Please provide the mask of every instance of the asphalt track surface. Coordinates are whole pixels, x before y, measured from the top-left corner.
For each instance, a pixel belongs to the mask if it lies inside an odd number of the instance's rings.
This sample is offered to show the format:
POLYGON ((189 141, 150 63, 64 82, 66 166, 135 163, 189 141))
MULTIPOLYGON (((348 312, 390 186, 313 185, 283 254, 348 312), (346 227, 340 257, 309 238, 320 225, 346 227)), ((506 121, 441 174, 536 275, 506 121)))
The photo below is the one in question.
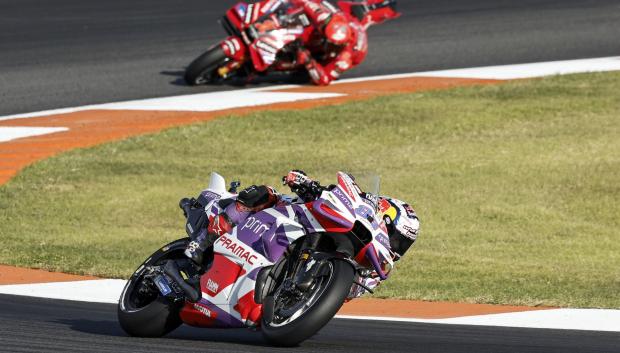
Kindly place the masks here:
POLYGON ((620 334, 585 331, 547 330, 392 322, 335 319, 316 335, 295 348, 275 348, 267 345, 259 332, 242 329, 200 329, 183 326, 165 337, 154 339, 128 337, 121 329, 116 320, 116 306, 111 304, 97 304, 0 295, 0 351, 17 352, 77 351, 100 352, 300 352, 363 352, 453 353, 457 352, 494 353, 537 353, 596 352, 607 353, 620 352, 620 334))
MULTIPOLYGON (((0 0, 0 115, 29 112, 56 108, 238 88, 226 86, 192 88, 184 85, 181 76, 186 65, 212 44, 219 41, 225 35, 217 21, 235 0, 19 0, 0 0)), ((351 77, 465 67, 610 56, 620 55, 620 0, 399 0, 403 17, 369 30, 370 50, 366 62, 345 76, 351 77)))

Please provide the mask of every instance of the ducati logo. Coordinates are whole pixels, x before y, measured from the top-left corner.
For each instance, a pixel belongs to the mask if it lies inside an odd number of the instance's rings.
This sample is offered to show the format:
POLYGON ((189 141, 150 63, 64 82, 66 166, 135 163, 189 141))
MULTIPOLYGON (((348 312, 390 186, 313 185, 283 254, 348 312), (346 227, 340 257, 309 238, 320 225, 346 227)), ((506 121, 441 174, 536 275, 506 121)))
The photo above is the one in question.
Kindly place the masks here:
POLYGON ((208 290, 214 293, 217 293, 219 286, 217 283, 209 278, 206 285, 208 290))

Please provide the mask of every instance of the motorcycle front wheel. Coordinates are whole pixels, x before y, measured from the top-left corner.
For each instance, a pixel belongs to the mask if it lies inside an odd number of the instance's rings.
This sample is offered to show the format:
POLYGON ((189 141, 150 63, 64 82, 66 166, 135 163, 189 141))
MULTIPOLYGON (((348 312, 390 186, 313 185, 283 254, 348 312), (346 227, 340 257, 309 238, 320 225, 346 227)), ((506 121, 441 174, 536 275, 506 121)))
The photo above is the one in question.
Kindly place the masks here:
POLYGON ((220 45, 216 45, 201 55, 189 64, 185 72, 184 78, 187 84, 191 86, 210 83, 214 81, 217 76, 217 69, 227 62, 228 58, 225 54, 220 45))
POLYGON ((151 255, 134 273, 127 282, 120 297, 117 314, 120 325, 128 335, 142 337, 160 337, 179 327, 182 323, 179 314, 180 307, 160 295, 155 288, 144 280, 144 276, 149 266, 162 265, 166 260, 183 258, 183 252, 189 241, 187 237, 168 244, 151 255))
POLYGON ((271 344, 281 346, 295 346, 313 335, 329 322, 341 307, 350 290, 354 275, 354 269, 348 262, 338 259, 328 259, 321 265, 325 267, 309 289, 303 293, 296 292, 291 283, 285 280, 273 293, 264 299, 264 313, 261 324, 261 328, 264 338, 271 344))

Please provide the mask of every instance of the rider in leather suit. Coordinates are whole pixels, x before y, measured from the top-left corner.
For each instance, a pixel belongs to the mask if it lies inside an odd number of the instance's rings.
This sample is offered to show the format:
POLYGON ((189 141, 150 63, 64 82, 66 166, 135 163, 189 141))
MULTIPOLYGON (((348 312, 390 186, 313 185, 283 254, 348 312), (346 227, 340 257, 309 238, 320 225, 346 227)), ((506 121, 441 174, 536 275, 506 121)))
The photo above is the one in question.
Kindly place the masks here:
MULTIPOLYGON (((285 26, 289 23, 297 23, 300 18, 305 28, 312 28, 312 32, 303 34, 307 39, 306 46, 298 46, 296 59, 292 62, 278 62, 274 64, 284 68, 306 68, 312 82, 317 85, 327 85, 332 81, 337 79, 345 72, 360 64, 365 59, 368 49, 366 30, 371 25, 381 23, 389 19, 397 18, 400 14, 396 10, 396 0, 366 0, 338 1, 337 7, 325 0, 264 0, 248 6, 247 26, 256 18, 262 18, 282 12, 283 16, 274 16, 269 20, 254 24, 259 31, 268 30, 278 25, 285 26)), ((268 66, 256 66, 259 71, 267 70, 268 66)))
MULTIPOLYGON (((273 188, 263 185, 259 186, 253 185, 239 192, 236 198, 225 199, 214 203, 215 211, 210 210, 208 216, 208 224, 188 246, 184 254, 200 266, 202 264, 203 254, 208 248, 212 246, 218 237, 231 231, 233 227, 240 224, 251 214, 280 203, 310 202, 318 198, 326 188, 322 186, 316 181, 309 178, 302 170, 291 170, 283 179, 283 184, 289 186, 294 193, 298 195, 299 200, 285 198, 277 193, 273 188)), ((378 197, 378 210, 384 219, 390 240, 391 249, 395 261, 399 260, 415 241, 417 237, 419 228, 419 220, 416 213, 408 204, 396 199, 385 197, 378 197)), ((372 289, 380 283, 379 277, 371 276, 359 279, 365 287, 372 289)), ((354 286, 348 298, 358 297, 364 293, 365 289, 360 286, 354 286)))

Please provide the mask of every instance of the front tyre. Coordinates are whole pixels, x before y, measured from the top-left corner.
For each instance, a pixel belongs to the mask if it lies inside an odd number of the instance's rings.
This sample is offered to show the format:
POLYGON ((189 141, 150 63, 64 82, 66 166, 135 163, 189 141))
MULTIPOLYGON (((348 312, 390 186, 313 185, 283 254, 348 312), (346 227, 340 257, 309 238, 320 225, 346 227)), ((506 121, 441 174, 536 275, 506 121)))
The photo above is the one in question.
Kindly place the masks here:
POLYGON ((179 316, 179 306, 162 297, 155 288, 144 280, 144 276, 149 266, 159 265, 168 260, 181 258, 189 240, 185 238, 170 243, 157 251, 140 266, 129 279, 122 292, 117 311, 119 323, 124 331, 131 336, 146 337, 160 337, 170 332, 180 326, 182 322, 179 316))
POLYGON ((228 58, 224 52, 220 45, 216 45, 191 62, 187 68, 184 77, 186 83, 191 86, 209 83, 214 81, 217 76, 217 69, 227 62, 228 58))
POLYGON ((293 295, 284 290, 285 284, 280 287, 274 294, 264 299, 265 313, 262 318, 261 327, 263 335, 269 343, 280 346, 295 346, 313 335, 329 322, 341 307, 350 290, 354 275, 354 270, 351 264, 345 261, 337 259, 331 259, 324 262, 325 269, 322 276, 318 277, 313 285, 307 292, 303 299, 296 302, 287 297, 293 295))

